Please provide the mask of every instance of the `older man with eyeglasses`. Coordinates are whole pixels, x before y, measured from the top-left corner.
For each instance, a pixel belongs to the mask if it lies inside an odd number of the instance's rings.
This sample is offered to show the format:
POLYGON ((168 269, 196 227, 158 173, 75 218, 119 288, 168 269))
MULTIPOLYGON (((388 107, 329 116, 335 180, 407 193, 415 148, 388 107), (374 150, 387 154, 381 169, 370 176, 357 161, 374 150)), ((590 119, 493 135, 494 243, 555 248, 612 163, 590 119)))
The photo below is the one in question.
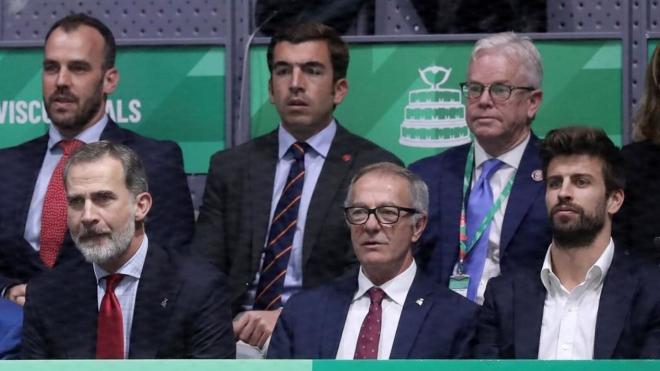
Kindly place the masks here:
POLYGON ((544 185, 539 154, 539 141, 531 130, 531 125, 542 101, 542 68, 540 54, 529 38, 508 32, 492 35, 477 41, 470 58, 466 81, 460 85, 466 106, 467 124, 474 137, 472 143, 450 149, 438 155, 426 158, 412 164, 409 168, 428 184, 430 192, 429 227, 421 237, 417 257, 421 267, 442 284, 480 304, 489 279, 520 265, 530 266, 541 265, 545 251, 538 246, 547 246, 551 239, 544 201, 544 185))
POLYGON ((427 225, 428 215, 428 188, 422 180, 408 170, 390 163, 379 163, 362 168, 351 181, 345 205, 345 219, 350 228, 352 245, 360 265, 360 269, 330 284, 295 295, 287 302, 275 328, 268 353, 268 358, 299 358, 312 359, 325 358, 348 359, 415 359, 460 358, 469 356, 474 336, 476 305, 437 283, 417 269, 412 250, 427 225))

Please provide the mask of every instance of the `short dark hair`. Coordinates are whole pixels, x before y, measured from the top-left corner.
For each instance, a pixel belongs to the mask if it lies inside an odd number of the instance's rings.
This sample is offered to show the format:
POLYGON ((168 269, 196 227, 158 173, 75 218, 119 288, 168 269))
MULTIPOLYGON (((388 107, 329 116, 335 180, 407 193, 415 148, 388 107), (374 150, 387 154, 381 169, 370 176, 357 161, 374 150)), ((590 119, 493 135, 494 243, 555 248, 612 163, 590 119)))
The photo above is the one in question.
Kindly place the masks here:
POLYGON ((613 191, 625 189, 625 177, 623 159, 618 148, 614 144, 603 130, 599 128, 580 126, 570 126, 550 131, 542 143, 540 154, 543 166, 543 173, 546 178, 549 164, 556 156, 586 155, 598 158, 602 161, 602 170, 607 194, 610 195, 613 191))
POLYGON ((125 184, 128 190, 135 196, 148 191, 148 182, 146 172, 142 163, 137 154, 131 149, 124 145, 104 140, 87 144, 72 153, 66 164, 63 173, 66 186, 66 180, 71 167, 77 164, 95 162, 107 156, 109 156, 120 161, 124 170, 125 184))
POLYGON ((286 42, 297 44, 309 41, 324 41, 327 43, 333 70, 333 82, 346 77, 349 61, 349 53, 347 44, 343 41, 338 33, 332 28, 319 22, 305 22, 288 27, 279 31, 271 38, 267 52, 267 60, 269 70, 272 74, 274 53, 275 46, 279 43, 286 42))
POLYGON ((77 13, 63 17, 53 24, 47 33, 45 39, 45 43, 47 42, 54 29, 61 28, 67 33, 75 30, 82 25, 85 25, 95 29, 99 32, 105 41, 104 52, 105 56, 104 61, 102 66, 105 71, 115 66, 116 44, 115 39, 110 29, 98 19, 83 13, 77 13))

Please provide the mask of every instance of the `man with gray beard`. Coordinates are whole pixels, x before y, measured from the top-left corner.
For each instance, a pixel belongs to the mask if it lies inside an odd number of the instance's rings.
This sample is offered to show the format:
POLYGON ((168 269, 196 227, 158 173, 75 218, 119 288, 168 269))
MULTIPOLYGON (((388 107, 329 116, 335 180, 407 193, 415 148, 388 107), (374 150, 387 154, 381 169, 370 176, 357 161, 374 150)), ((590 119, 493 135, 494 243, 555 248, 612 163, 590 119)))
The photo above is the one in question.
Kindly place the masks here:
POLYGON ((569 127, 551 131, 542 143, 541 152, 546 189, 545 199, 553 236, 542 267, 525 267, 491 280, 485 292, 485 301, 479 315, 478 342, 475 354, 479 358, 599 359, 618 358, 660 358, 660 271, 648 262, 639 261, 625 254, 623 246, 615 246, 611 236, 612 218, 624 201, 625 182, 621 154, 602 129, 583 127, 569 127))
POLYGON ((63 170, 68 211, 67 224, 75 245, 90 265, 73 262, 60 265, 32 280, 28 286, 23 337, 22 357, 32 359, 61 358, 97 358, 106 359, 143 358, 233 358, 235 350, 229 305, 223 290, 224 277, 209 263, 181 256, 169 249, 150 242, 145 229, 145 220, 152 206, 145 170, 137 155, 128 147, 102 140, 83 147, 72 154, 63 170))

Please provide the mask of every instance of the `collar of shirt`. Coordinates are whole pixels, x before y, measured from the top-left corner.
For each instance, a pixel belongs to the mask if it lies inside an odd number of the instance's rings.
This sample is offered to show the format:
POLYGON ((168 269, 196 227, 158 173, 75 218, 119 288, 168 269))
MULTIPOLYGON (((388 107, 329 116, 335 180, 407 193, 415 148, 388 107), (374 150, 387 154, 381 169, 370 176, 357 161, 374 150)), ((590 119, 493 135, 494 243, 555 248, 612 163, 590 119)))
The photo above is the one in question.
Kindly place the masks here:
MULTIPOLYGON (((146 233, 140 246, 134 255, 114 273, 119 273, 139 280, 146 258, 148 247, 148 239, 146 233)), ((100 279, 112 273, 106 271, 94 262, 93 267, 96 278, 100 284, 100 279)))
MULTIPOLYGON (((305 141, 313 150, 324 158, 326 158, 337 130, 336 121, 333 119, 329 125, 318 133, 309 138, 305 141)), ((298 141, 280 124, 278 130, 278 141, 279 145, 278 152, 279 161, 283 159, 291 145, 298 141)))
MULTIPOLYGON (((93 125, 81 132, 74 138, 86 143, 91 143, 99 141, 103 131, 107 125, 108 121, 108 116, 104 115, 100 120, 93 125)), ((59 147, 55 147, 57 143, 58 143, 65 138, 61 134, 52 123, 49 128, 49 136, 48 147, 52 152, 55 148, 59 149, 59 147)))
MULTIPOLYGON (((601 285, 611 265, 614 253, 614 244, 611 237, 610 240, 606 248, 601 255, 588 271, 584 282, 591 283, 596 287, 601 285)), ((547 250, 546 254, 540 275, 541 280, 547 292, 549 292, 554 288, 566 291, 558 278, 552 268, 551 255, 550 253, 552 245, 547 250)))
POLYGON ((361 298, 372 287, 376 286, 381 288, 386 294, 389 299, 402 306, 404 303, 409 290, 416 274, 417 268, 414 259, 412 263, 408 268, 398 275, 390 280, 379 286, 373 284, 360 268, 358 276, 358 289, 354 295, 353 302, 361 298))
MULTIPOLYGON (((518 169, 520 163, 523 155, 531 136, 530 132, 525 139, 515 147, 503 154, 497 157, 501 161, 505 164, 514 169, 518 169)), ((479 169, 484 162, 494 157, 490 155, 482 148, 478 141, 475 140, 475 169, 479 169)))

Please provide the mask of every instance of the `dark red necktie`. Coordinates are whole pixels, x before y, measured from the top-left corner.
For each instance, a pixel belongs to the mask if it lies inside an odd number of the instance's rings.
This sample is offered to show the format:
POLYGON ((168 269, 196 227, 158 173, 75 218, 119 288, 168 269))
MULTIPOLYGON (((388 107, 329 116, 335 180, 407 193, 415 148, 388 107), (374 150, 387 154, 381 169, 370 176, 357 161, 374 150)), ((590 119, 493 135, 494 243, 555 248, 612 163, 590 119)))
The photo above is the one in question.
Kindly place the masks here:
POLYGON ((58 162, 49 182, 46 192, 42 212, 40 235, 40 246, 39 255, 44 264, 51 269, 55 263, 63 242, 67 228, 67 202, 64 187, 63 171, 70 154, 76 149, 84 145, 84 143, 75 139, 70 140, 63 140, 56 144, 63 149, 63 154, 58 162))
POLYGON ((371 300, 368 312, 362 324, 359 334, 355 352, 354 359, 377 359, 381 327, 382 315, 382 308, 381 303, 386 294, 383 290, 377 287, 373 287, 367 291, 371 300))
POLYGON ((124 345, 123 322, 121 307, 119 302, 114 292, 116 287, 124 276, 120 274, 112 274, 105 277, 106 285, 105 293, 102 299, 98 317, 97 333, 96 354, 96 359, 124 359, 124 345))
POLYGON ((286 184, 275 210, 271 224, 267 245, 264 252, 264 258, 255 298, 254 309, 259 310, 273 310, 282 307, 281 296, 297 223, 298 213, 303 188, 305 171, 304 162, 304 156, 309 147, 305 142, 295 142, 289 149, 294 158, 287 179, 286 184))

